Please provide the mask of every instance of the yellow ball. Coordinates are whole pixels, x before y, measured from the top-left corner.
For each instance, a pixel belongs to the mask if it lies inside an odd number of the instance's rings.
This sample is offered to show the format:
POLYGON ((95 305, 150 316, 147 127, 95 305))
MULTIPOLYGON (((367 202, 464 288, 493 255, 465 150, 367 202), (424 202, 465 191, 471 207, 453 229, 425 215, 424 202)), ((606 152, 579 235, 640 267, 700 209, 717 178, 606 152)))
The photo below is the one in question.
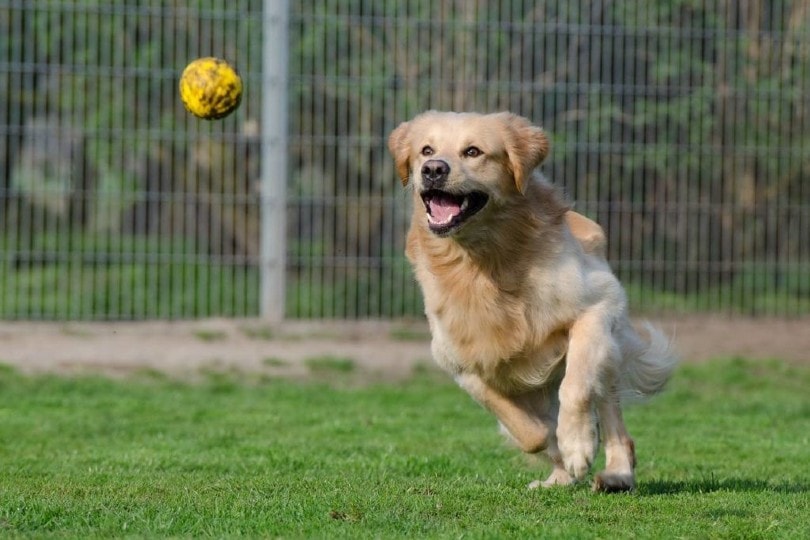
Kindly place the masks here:
POLYGON ((208 120, 220 119, 232 113, 240 104, 242 93, 242 81, 236 70, 224 60, 213 57, 205 57, 193 61, 184 69, 179 82, 179 92, 186 109, 197 117, 208 120))

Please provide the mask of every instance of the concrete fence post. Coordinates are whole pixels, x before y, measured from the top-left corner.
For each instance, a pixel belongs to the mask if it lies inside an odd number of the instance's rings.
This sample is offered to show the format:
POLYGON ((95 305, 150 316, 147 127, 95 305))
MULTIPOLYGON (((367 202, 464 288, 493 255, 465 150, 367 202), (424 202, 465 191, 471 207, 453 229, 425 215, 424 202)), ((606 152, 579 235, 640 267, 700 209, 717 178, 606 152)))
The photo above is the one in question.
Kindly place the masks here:
POLYGON ((261 122, 261 290, 260 311, 262 318, 274 323, 283 320, 285 313, 286 223, 286 190, 288 171, 288 51, 289 45, 288 28, 289 0, 264 0, 263 17, 262 111, 261 122))

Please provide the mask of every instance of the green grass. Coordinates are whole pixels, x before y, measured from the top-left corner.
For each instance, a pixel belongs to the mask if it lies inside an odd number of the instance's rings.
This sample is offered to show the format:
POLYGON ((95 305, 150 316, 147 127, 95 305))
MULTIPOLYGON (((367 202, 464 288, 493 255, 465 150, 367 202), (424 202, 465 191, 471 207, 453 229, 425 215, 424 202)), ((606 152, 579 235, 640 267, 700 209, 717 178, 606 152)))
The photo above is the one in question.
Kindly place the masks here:
POLYGON ((425 324, 420 324, 416 327, 404 326, 393 327, 389 332, 389 338, 396 341, 430 341, 431 337, 430 330, 423 325, 425 324))
POLYGON ((272 340, 277 338, 274 328, 263 326, 244 326, 239 329, 244 335, 250 339, 259 340, 272 340))
POLYGON ((193 335, 199 340, 205 342, 210 342, 223 341, 228 338, 228 334, 224 331, 216 330, 201 329, 194 332, 193 335))
POLYGON ((247 292, 258 290, 259 274, 258 269, 217 260, 202 253, 192 239, 130 235, 94 234, 40 233, 30 236, 0 233, 0 319, 52 319, 71 320, 104 318, 109 319, 186 318, 218 316, 245 316, 258 314, 258 295, 247 292))
POLYGON ((0 376, 0 536, 72 537, 169 536, 352 538, 375 537, 538 537, 583 538, 602 537, 801 538, 806 534, 810 509, 807 451, 810 440, 810 370, 773 362, 730 360, 681 368, 668 392, 647 405, 630 408, 625 417, 639 449, 638 488, 633 494, 595 495, 586 488, 527 491, 526 484, 546 472, 545 465, 529 463, 501 441, 491 417, 443 377, 424 372, 406 383, 349 387, 231 375, 211 376, 198 383, 182 383, 147 374, 122 381, 91 378, 27 377, 3 368, 0 376))
POLYGON ((283 359, 275 357, 267 357, 262 360, 262 365, 269 367, 280 367, 289 365, 289 362, 283 359))
POLYGON ((314 357, 305 359, 304 363, 312 372, 326 374, 351 373, 355 368, 355 363, 353 359, 326 355, 328 356, 324 356, 314 357))
MULTIPOLYGON (((130 235, 50 233, 23 237, 0 231, 0 319, 51 319, 62 320, 192 318, 259 315, 260 274, 257 266, 210 256, 192 239, 130 235)), ((324 246, 291 242, 289 258, 292 268, 286 277, 286 317, 291 318, 332 318, 423 317, 422 297, 403 252, 382 253, 380 267, 359 264, 348 268, 321 267, 324 246)), ((638 271, 623 270, 617 263, 634 314, 724 312, 759 315, 800 316, 810 314, 810 260, 786 264, 748 262, 740 267, 734 277, 723 284, 680 292, 667 291, 662 285, 645 284, 638 271)), ((422 339, 405 326, 391 333, 394 340, 422 339)), ((266 340, 273 332, 259 328, 245 329, 247 337, 266 340)))
POLYGON ((810 263, 804 262, 779 272, 771 266, 752 263, 743 266, 735 276, 725 283, 686 292, 677 292, 643 284, 627 275, 623 281, 633 312, 644 313, 689 314, 693 313, 724 312, 748 315, 799 316, 810 314, 810 263))

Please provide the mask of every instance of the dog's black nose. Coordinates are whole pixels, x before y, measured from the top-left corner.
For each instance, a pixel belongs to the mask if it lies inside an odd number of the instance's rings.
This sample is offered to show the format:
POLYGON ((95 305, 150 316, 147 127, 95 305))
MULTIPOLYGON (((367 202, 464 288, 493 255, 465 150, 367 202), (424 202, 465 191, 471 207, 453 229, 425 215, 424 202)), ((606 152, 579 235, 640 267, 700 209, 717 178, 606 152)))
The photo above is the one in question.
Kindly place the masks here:
POLYGON ((450 172, 450 166, 444 160, 433 159, 425 162, 421 169, 424 184, 426 188, 430 188, 435 187, 445 181, 450 172))

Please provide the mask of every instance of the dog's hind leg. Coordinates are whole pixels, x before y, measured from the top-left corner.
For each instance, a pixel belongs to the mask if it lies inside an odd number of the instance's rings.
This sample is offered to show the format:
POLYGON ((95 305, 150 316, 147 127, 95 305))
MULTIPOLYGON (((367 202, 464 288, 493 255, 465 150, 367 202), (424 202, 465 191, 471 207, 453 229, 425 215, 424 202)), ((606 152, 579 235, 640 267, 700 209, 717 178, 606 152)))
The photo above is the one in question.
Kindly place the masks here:
POLYGON ((520 449, 527 453, 537 453, 546 449, 550 434, 550 429, 543 421, 515 399, 505 395, 488 385, 478 375, 468 374, 462 374, 455 377, 458 384, 470 394, 475 400, 495 414, 503 428, 520 449))
POLYGON ((635 449, 633 440, 629 435, 624 424, 618 396, 609 395, 599 400, 597 404, 600 430, 603 436, 606 458, 606 468, 596 475, 593 482, 593 491, 608 492, 630 491, 634 488, 635 449))

